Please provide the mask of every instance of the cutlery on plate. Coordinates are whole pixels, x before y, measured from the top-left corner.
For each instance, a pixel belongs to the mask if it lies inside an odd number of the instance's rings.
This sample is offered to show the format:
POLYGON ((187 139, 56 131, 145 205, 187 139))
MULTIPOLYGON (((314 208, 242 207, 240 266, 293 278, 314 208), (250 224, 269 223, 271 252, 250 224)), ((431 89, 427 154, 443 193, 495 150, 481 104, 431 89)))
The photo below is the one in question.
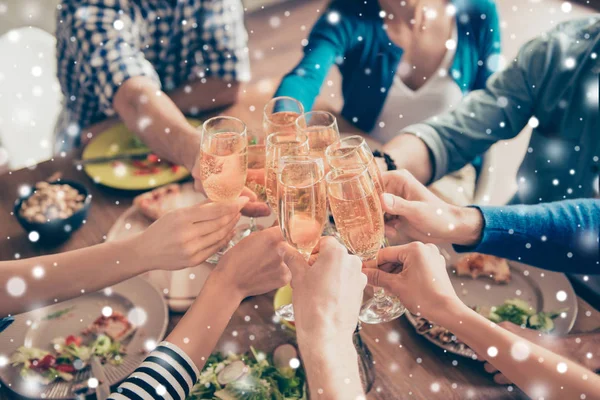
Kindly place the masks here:
POLYGON ((97 400, 106 400, 110 395, 110 386, 103 367, 100 362, 99 358, 95 356, 91 358, 90 363, 93 377, 95 377, 98 381, 98 385, 96 388, 96 396, 97 400))
POLYGON ((119 154, 111 156, 96 157, 94 158, 75 160, 73 165, 83 165, 105 163, 121 160, 141 160, 146 159, 151 152, 143 152, 145 153, 125 154, 119 154))

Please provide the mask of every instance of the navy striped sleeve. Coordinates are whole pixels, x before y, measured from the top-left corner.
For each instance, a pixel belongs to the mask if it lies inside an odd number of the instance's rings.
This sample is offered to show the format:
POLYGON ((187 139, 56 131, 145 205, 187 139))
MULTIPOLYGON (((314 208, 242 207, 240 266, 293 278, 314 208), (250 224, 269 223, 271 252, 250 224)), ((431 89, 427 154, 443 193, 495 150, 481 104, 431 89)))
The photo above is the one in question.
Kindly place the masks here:
POLYGON ((14 318, 12 317, 6 317, 4 318, 0 318, 0 332, 4 331, 14 320, 14 318))
POLYGON ((167 399, 178 400, 184 400, 198 379, 199 371, 191 359, 180 348, 169 342, 162 342, 148 356, 144 361, 110 396, 109 400, 167 399))

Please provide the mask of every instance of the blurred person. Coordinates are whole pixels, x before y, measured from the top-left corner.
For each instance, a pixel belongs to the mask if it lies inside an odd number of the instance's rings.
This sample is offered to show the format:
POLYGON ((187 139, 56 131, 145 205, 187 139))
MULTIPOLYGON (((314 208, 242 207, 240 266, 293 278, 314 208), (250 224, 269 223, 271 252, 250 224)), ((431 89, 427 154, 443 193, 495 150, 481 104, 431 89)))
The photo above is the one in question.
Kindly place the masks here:
MULTIPOLYGON (((486 80, 499 68, 501 50, 499 18, 495 3, 491 0, 409 0, 405 1, 379 0, 333 0, 313 27, 304 48, 304 57, 282 80, 274 96, 288 96, 298 99, 307 111, 311 109, 331 68, 337 65, 342 77, 343 106, 341 114, 346 120, 381 143, 388 143, 404 128, 427 118, 455 108, 467 92, 484 88, 486 80)), ((472 201, 476 172, 472 166, 465 168, 436 189, 445 195, 462 203, 472 201), (464 190, 459 192, 456 186, 462 186, 464 190)), ((474 165, 481 165, 478 159, 474 165)))
POLYGON ((593 399, 600 398, 600 377, 584 367, 493 323, 463 303, 456 294, 448 275, 445 260, 435 245, 414 242, 407 245, 385 248, 379 251, 378 261, 381 269, 365 269, 369 284, 381 287, 398 297, 408 310, 448 329, 482 358, 503 374, 531 398, 560 399, 586 398, 593 399))
POLYGON ((598 100, 598 83, 600 71, 600 16, 592 15, 585 18, 562 23, 522 46, 517 57, 508 67, 489 78, 484 89, 473 91, 454 110, 407 127, 382 148, 396 168, 409 170, 420 182, 430 183, 457 169, 461 168, 498 141, 513 138, 527 125, 533 127, 533 133, 518 175, 519 190, 511 202, 529 204, 574 198, 593 197, 598 193, 598 176, 600 169, 600 141, 597 136, 600 131, 600 114, 598 100))
MULTIPOLYGON (((197 189, 201 189, 199 166, 196 162, 200 146, 200 136, 195 127, 189 124, 184 115, 191 115, 235 103, 240 89, 240 83, 250 78, 246 31, 243 22, 243 6, 240 0, 187 0, 175 1, 109 0, 64 0, 58 5, 57 20, 57 32, 58 75, 64 98, 63 109, 57 125, 55 151, 66 151, 89 139, 86 128, 110 117, 118 116, 139 138, 159 156, 187 168, 195 178, 197 189)), ((246 210, 248 215, 269 215, 269 209, 264 203, 250 203, 246 210)), ((256 199, 249 189, 244 194, 256 199)))

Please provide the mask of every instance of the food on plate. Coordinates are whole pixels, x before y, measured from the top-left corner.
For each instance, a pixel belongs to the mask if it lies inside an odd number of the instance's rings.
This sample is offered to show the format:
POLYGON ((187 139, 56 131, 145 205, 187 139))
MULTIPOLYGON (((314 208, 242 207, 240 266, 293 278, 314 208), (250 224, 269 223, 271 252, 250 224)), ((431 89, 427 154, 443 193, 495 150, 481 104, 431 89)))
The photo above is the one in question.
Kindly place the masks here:
POLYGON ((110 316, 101 315, 89 326, 82 332, 85 335, 105 335, 115 341, 121 341, 128 337, 135 329, 127 317, 120 313, 115 311, 114 310, 110 316))
POLYGON ((279 399, 284 400, 307 399, 307 392, 305 374, 298 360, 298 352, 292 344, 285 344, 276 348, 271 355, 260 352, 251 347, 249 352, 240 355, 230 354, 226 356, 219 353, 211 355, 190 394, 187 400, 252 400, 279 399))
POLYGON ((157 220, 168 212, 178 208, 178 200, 181 190, 179 184, 168 184, 170 185, 163 186, 135 197, 133 203, 144 215, 152 220, 157 220))
MULTIPOLYGON (((527 328, 547 333, 551 332, 554 328, 554 324, 553 320, 562 313, 567 311, 567 309, 547 312, 542 311, 538 312, 527 302, 517 298, 505 300, 503 304, 491 307, 471 307, 478 313, 496 323, 507 321, 523 326, 527 328)), ((457 351, 461 352, 469 348, 446 328, 431 322, 423 317, 412 314, 416 322, 415 328, 419 334, 426 335, 444 345, 451 344, 457 351)))
POLYGON ((146 157, 146 159, 138 160, 131 160, 126 163, 122 161, 118 160, 113 161, 111 165, 116 169, 120 169, 125 168, 126 165, 130 165, 133 170, 132 175, 136 176, 153 175, 158 174, 165 169, 162 167, 167 167, 172 173, 176 173, 180 171, 181 167, 168 161, 163 160, 153 153, 149 153, 146 157))
POLYGON ((85 196, 79 193, 77 189, 67 184, 51 184, 47 182, 38 182, 35 186, 35 190, 33 194, 23 202, 19 211, 20 215, 28 221, 40 223, 47 222, 56 219, 65 219, 69 217, 84 206, 85 196))
POLYGON ((20 375, 24 378, 29 378, 44 386, 58 380, 72 381, 76 373, 88 367, 88 361, 94 356, 98 357, 102 364, 109 363, 113 365, 120 365, 126 353, 123 344, 105 335, 100 335, 86 345, 82 336, 69 335, 65 338, 60 336, 51 341, 52 350, 48 351, 37 348, 21 346, 12 354, 10 361, 13 366, 20 367, 20 375))
POLYGON ((482 307, 478 312, 492 321, 497 323, 507 321, 532 329, 541 331, 547 333, 551 332, 554 328, 554 324, 553 320, 568 310, 567 308, 548 312, 536 312, 530 304, 517 298, 507 300, 501 305, 489 308, 489 310, 482 307))
POLYGON ((511 276, 509 265, 505 259, 489 255, 477 253, 468 253, 458 260, 455 265, 457 276, 469 276, 476 280, 480 276, 485 276, 490 277, 497 283, 506 283, 510 282, 511 276))

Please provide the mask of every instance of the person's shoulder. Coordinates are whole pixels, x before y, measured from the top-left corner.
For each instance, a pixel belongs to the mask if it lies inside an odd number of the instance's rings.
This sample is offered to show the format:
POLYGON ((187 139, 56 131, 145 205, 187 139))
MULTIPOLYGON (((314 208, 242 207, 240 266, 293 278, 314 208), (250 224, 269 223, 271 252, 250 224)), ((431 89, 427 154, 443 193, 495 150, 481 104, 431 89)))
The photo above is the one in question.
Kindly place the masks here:
POLYGON ((520 64, 527 65, 543 64, 550 68, 554 66, 562 65, 568 58, 572 58, 576 62, 580 58, 586 55, 590 43, 600 38, 600 15, 594 15, 589 17, 572 20, 561 23, 549 31, 543 33, 522 46, 517 57, 520 64))

